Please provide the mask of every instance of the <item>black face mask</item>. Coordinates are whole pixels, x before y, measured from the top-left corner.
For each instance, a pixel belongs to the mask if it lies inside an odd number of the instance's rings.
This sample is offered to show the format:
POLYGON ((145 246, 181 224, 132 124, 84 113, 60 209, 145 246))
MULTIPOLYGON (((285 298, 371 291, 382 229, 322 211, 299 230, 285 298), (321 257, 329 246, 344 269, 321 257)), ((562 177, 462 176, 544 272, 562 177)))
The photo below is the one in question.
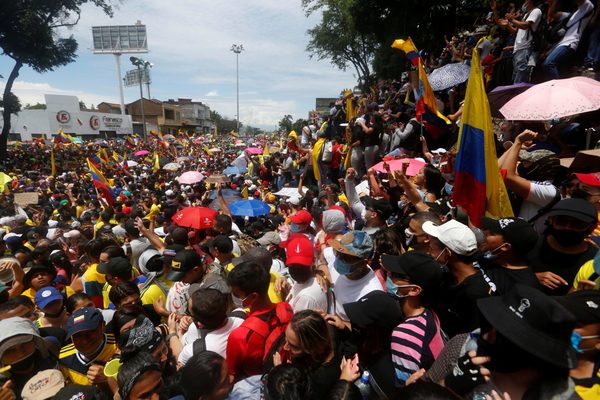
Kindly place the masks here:
POLYGON ((575 246, 583 242, 588 233, 587 231, 579 232, 581 231, 575 231, 568 229, 557 229, 550 225, 547 230, 548 234, 553 236, 556 241, 562 246, 569 247, 575 246))
POLYGON ((21 360, 11 365, 11 372, 17 373, 26 373, 30 372, 31 369, 37 357, 36 357, 38 352, 36 349, 32 354, 21 360))
POLYGON ((571 198, 579 198, 583 199, 587 201, 591 196, 588 192, 585 191, 578 187, 571 193, 571 198))
POLYGON ((496 341, 493 345, 480 337, 478 341, 478 354, 485 355, 490 357, 490 362, 486 364, 489 369, 496 372, 509 373, 514 372, 531 367, 536 365, 536 358, 513 343, 499 333, 496 334, 496 341))

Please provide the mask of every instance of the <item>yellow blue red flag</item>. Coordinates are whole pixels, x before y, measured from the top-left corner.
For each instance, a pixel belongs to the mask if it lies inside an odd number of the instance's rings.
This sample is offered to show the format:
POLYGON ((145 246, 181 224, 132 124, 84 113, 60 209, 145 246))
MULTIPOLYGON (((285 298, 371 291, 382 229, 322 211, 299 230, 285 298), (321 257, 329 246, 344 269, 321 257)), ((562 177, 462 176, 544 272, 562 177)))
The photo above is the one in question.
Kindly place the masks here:
POLYGON ((468 81, 458 141, 455 168, 455 180, 453 192, 454 203, 465 209, 474 225, 479 226, 481 217, 487 215, 498 218, 503 217, 512 217, 513 213, 506 189, 498 167, 491 114, 480 65, 478 50, 476 46, 473 51, 470 76, 468 81))
POLYGON ((418 66, 419 61, 420 57, 419 53, 410 36, 407 40, 400 39, 394 40, 394 41, 391 47, 398 49, 405 52, 407 57, 414 66, 418 66))

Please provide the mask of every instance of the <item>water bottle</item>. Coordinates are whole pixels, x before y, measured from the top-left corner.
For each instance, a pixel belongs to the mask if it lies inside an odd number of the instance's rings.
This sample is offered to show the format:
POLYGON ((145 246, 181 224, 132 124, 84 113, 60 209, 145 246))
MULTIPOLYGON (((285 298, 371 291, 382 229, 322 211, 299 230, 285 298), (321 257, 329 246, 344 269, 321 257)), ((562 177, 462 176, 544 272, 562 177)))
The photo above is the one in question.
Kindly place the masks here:
POLYGON ((364 371, 361 376, 360 379, 355 382, 355 384, 358 388, 361 394, 362 399, 366 400, 370 398, 370 392, 371 392, 369 380, 370 378, 370 374, 368 371, 364 371))
POLYGON ((467 353, 471 351, 475 351, 476 352, 478 348, 478 343, 479 333, 477 332, 472 332, 470 333, 469 334, 469 338, 465 346, 465 349, 467 353))

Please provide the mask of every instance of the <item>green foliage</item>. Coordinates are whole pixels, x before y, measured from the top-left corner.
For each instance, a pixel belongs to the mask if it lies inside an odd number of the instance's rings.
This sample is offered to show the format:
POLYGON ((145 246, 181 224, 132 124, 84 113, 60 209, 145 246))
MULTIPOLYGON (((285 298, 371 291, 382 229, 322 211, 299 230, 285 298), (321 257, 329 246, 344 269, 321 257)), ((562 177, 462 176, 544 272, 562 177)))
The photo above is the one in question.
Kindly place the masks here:
MULTIPOLYGON (((210 116, 218 130, 219 134, 225 134, 237 130, 237 120, 233 119, 229 119, 220 115, 217 111, 211 110, 210 116)), ((240 123, 240 130, 243 125, 244 124, 240 123)))
POLYGON ((283 131, 287 133, 291 132, 292 129, 293 131, 293 118, 291 115, 287 114, 280 120, 278 124, 280 131, 283 131))
POLYGON ((5 98, 4 98, 0 99, 0 107, 5 109, 8 108, 9 115, 10 114, 18 113, 22 109, 20 101, 16 95, 11 92, 10 91, 6 99, 9 101, 5 101, 5 98))
POLYGON ((33 105, 29 104, 26 104, 23 108, 27 110, 44 110, 47 108, 46 104, 40 103, 39 102, 33 105))
POLYGON ((303 127, 307 125, 308 125, 308 121, 304 119, 297 119, 292 125, 292 129, 298 133, 301 132, 303 127))

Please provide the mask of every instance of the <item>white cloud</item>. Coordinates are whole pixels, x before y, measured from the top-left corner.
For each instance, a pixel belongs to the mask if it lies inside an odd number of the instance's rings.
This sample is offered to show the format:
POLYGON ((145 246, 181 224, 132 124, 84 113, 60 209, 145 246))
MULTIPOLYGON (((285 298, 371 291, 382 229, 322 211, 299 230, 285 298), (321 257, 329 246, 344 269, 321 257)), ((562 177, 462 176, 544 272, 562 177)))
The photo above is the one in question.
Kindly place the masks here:
POLYGON ((214 90, 210 91, 204 96, 209 97, 214 97, 218 96, 218 94, 217 90, 214 90))

